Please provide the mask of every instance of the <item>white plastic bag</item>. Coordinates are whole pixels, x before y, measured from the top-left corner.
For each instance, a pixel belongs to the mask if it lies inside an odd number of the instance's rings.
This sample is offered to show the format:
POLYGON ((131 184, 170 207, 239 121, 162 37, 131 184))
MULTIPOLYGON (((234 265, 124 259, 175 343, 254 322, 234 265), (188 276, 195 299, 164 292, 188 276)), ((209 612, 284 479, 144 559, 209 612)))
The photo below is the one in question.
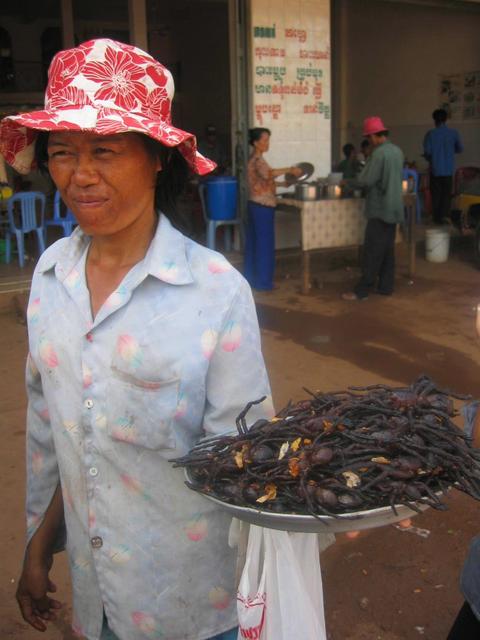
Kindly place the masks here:
POLYGON ((239 586, 238 601, 239 631, 238 640, 249 638, 257 640, 326 640, 322 583, 320 567, 318 538, 317 534, 292 533, 261 528, 251 525, 245 566, 239 586), (250 602, 257 602, 256 618, 245 604, 250 597, 250 602), (250 618, 246 617, 247 611, 252 614, 250 618), (249 620, 255 622, 249 626, 249 620), (263 608, 260 606, 263 597, 263 608))
POLYGON ((263 557, 263 528, 251 526, 249 534, 245 565, 239 583, 237 597, 237 609, 239 624, 238 640, 265 640, 264 631, 266 608, 266 567, 263 557))

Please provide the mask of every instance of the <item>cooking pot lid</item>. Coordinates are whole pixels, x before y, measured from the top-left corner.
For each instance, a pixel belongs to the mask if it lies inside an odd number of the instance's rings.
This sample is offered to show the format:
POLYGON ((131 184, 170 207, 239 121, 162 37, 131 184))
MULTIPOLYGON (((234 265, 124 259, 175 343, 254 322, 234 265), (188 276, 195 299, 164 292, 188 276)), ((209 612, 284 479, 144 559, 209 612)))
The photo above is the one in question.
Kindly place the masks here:
POLYGON ((289 173, 285 173, 285 181, 287 184, 289 186, 297 183, 306 181, 314 172, 314 165, 308 162, 300 162, 293 166, 302 169, 302 175, 297 178, 293 174, 289 173))

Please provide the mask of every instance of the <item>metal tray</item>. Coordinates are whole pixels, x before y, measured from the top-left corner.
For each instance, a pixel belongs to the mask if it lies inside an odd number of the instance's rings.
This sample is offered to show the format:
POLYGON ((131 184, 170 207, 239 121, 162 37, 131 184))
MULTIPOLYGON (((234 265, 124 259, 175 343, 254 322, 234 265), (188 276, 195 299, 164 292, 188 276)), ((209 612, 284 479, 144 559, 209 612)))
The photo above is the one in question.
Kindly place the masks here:
POLYGON ((300 168, 302 172, 301 176, 297 177, 290 173, 285 173, 284 179, 288 186, 303 182, 310 178, 314 171, 314 165, 308 162, 300 162, 295 165, 295 167, 300 168))
MULTIPOLYGON (((314 517, 309 515, 281 514, 249 507, 243 507, 227 503, 207 494, 199 493, 205 498, 215 503, 226 511, 233 517, 262 527, 280 530, 309 533, 336 533, 374 528, 392 524, 419 514, 405 505, 396 505, 398 516, 393 512, 390 506, 346 514, 341 514, 337 517, 325 516, 314 517)), ((417 505, 423 512, 429 505, 417 505)), ((185 475, 188 481, 191 482, 187 469, 185 469, 185 475)))

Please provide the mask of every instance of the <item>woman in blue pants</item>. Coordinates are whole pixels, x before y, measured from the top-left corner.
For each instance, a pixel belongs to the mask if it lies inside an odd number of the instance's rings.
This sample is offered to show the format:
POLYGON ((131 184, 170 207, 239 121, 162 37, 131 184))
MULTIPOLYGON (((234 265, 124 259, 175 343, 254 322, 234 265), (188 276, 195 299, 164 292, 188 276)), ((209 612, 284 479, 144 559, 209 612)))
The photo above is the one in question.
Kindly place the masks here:
POLYGON ((273 290, 273 282, 275 258, 274 217, 276 202, 275 192, 276 188, 275 178, 288 172, 298 177, 302 171, 296 167, 272 169, 263 157, 264 153, 268 151, 271 133, 267 128, 254 128, 249 131, 249 142, 254 149, 248 163, 248 185, 249 189, 248 212, 245 253, 244 275, 252 287, 257 290, 273 290))

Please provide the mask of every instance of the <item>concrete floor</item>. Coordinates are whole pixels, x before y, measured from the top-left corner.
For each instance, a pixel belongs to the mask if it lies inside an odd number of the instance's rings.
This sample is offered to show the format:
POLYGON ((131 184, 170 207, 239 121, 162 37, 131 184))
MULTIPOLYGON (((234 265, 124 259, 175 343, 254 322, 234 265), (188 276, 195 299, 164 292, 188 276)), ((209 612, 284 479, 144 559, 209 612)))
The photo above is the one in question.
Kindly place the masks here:
MULTIPOLYGON (((340 300, 340 293, 350 289, 357 276, 354 253, 344 252, 314 259, 315 287, 309 297, 300 295, 300 257, 292 255, 278 262, 276 291, 256 295, 265 355, 277 409, 306 395, 302 388, 329 390, 381 382, 407 384, 424 372, 444 386, 480 397, 479 371, 480 353, 474 330, 474 309, 480 298, 480 274, 473 262, 471 239, 458 239, 446 264, 427 263, 419 256, 415 281, 410 284, 406 277, 406 256, 399 246, 397 289, 393 297, 371 296, 367 302, 355 303, 340 300)), ((459 493, 452 491, 447 512, 428 511, 414 520, 414 526, 428 531, 423 538, 414 531, 401 531, 391 526, 362 533, 355 541, 342 536, 321 556, 329 640, 385 640, 444 639, 459 606, 458 577, 470 538, 479 531, 480 505, 459 493)), ((3 514, 0 526, 0 637, 30 640, 40 636, 21 621, 13 599, 23 545, 24 443, 25 397, 23 383, 24 361, 27 349, 25 327, 21 324, 22 288, 31 271, 31 265, 22 272, 13 267, 0 266, 0 373, 4 382, 0 390, 0 428, 3 435, 0 459, 3 514), (12 303, 12 292, 1 294, 6 282, 19 282, 16 308, 12 303)), ((59 557, 54 570, 59 596, 66 603, 61 617, 43 636, 46 640, 71 639, 68 578, 65 558, 59 557)))

